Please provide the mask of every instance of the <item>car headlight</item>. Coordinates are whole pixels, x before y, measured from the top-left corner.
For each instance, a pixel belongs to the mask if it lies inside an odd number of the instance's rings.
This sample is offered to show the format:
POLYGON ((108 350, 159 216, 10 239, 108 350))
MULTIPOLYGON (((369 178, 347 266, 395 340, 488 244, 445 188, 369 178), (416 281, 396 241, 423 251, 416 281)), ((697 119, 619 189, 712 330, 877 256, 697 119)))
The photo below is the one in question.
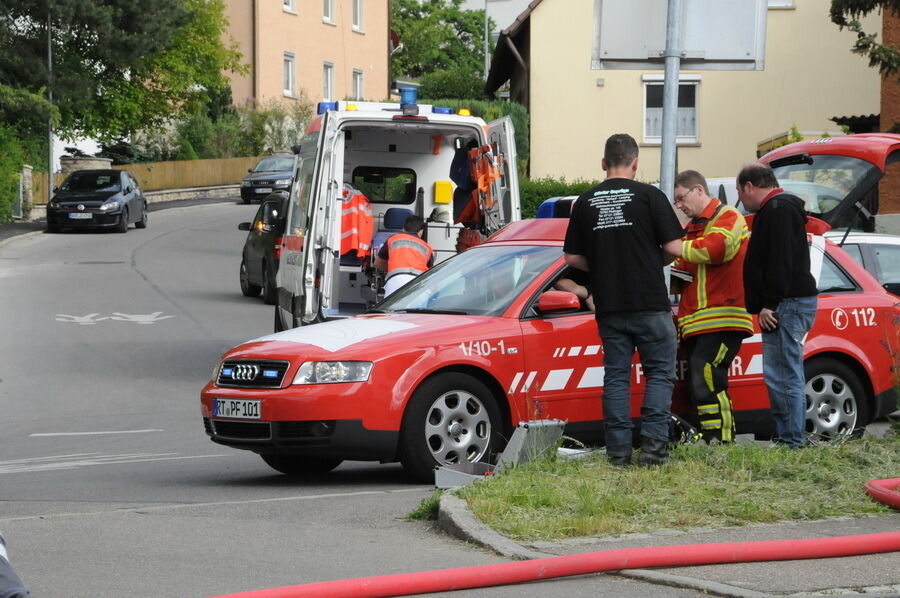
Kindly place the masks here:
POLYGON ((289 179, 281 179, 274 181, 274 185, 290 185, 291 183, 291 179, 287 178, 289 179))
POLYGON ((49 208, 54 208, 54 209, 59 207, 59 203, 54 199, 49 202, 48 205, 49 208))
POLYGON ((117 199, 112 201, 107 201, 98 208, 102 211, 106 211, 113 210, 117 209, 121 207, 121 203, 117 199))
POLYGON ((212 373, 210 381, 213 382, 217 382, 220 370, 221 363, 217 363, 214 367, 212 373))
POLYGON ((292 384, 299 385, 351 382, 362 382, 367 381, 373 366, 373 362, 351 361, 326 361, 324 362, 305 362, 300 366, 292 384))
POLYGON ((251 182, 246 180, 243 180, 241 183, 241 187, 249 187, 251 186, 251 182))

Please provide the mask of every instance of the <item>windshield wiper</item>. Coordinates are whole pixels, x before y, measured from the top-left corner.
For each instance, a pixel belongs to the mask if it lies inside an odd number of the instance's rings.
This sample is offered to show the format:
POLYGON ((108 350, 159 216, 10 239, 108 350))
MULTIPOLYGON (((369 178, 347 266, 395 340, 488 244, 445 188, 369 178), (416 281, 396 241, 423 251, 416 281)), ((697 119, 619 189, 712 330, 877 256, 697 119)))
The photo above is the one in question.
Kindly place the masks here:
POLYGON ((464 315, 469 315, 469 312, 460 310, 439 309, 417 308, 410 308, 406 309, 393 310, 397 313, 410 313, 433 314, 464 315))

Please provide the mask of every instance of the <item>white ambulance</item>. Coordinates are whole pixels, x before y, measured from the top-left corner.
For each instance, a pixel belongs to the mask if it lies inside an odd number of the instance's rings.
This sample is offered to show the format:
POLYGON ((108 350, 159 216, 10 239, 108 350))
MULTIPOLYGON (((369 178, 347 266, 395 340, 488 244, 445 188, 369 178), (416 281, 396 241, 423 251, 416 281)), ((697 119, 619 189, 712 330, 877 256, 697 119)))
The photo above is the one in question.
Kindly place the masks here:
POLYGON ((487 123, 464 110, 454 113, 451 109, 414 102, 405 104, 343 101, 319 103, 317 115, 294 151, 298 154, 276 280, 278 297, 274 321, 275 332, 311 323, 352 316, 366 311, 381 299, 379 278, 372 261, 382 241, 400 230, 407 215, 416 214, 427 221, 424 238, 433 249, 435 265, 457 253, 457 241, 464 228, 477 228, 481 236, 490 234, 509 222, 521 219, 513 126, 509 116, 487 123), (351 234, 342 215, 348 198, 362 193, 371 212, 371 243, 367 231, 352 231, 352 235, 361 235, 360 246, 372 245, 369 255, 342 251, 342 239, 351 234), (471 175, 464 186, 476 186, 473 192, 455 194, 463 159, 471 175), (455 223, 465 202, 470 218, 474 207, 475 223, 455 223))

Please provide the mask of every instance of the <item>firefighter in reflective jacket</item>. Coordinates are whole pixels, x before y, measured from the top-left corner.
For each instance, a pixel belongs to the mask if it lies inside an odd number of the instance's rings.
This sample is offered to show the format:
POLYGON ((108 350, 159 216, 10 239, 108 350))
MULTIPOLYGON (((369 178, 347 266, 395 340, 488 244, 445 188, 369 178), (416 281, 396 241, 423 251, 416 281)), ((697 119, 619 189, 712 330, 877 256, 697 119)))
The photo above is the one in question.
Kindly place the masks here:
POLYGON ((383 244, 376 257, 375 266, 379 270, 387 273, 385 287, 385 296, 389 295, 414 278, 431 267, 433 263, 433 250, 422 238, 425 228, 425 222, 420 216, 410 215, 404 223, 403 231, 392 236, 383 244))
POLYGON ((706 180, 700 173, 688 169, 675 177, 674 205, 691 218, 685 230, 681 256, 672 264, 673 272, 679 270, 686 272, 687 286, 682 289, 677 319, 679 332, 687 356, 691 397, 698 410, 701 434, 708 443, 733 442, 735 429, 731 399, 727 391, 729 368, 744 339, 753 333, 752 318, 745 308, 742 275, 749 233, 745 219, 737 210, 709 196, 706 180))

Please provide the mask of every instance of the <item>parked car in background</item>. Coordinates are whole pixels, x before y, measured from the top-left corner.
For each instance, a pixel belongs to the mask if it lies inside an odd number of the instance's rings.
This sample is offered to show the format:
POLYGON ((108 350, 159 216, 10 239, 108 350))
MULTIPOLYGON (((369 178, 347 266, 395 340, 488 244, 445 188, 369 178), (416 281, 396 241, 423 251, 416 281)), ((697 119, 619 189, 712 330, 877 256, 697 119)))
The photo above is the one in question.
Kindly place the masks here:
MULTIPOLYGON (((444 261, 359 316, 304 326, 249 341, 227 351, 201 394, 201 411, 206 432, 215 443, 256 452, 273 469, 290 475, 328 471, 344 460, 399 461, 418 479, 432 480, 434 466, 491 460, 519 422, 531 419, 565 419, 567 436, 589 444, 602 443, 603 352, 594 315, 573 293, 553 289, 558 279, 571 275, 561 251, 568 220, 561 217, 512 222, 484 242, 444 261)), ((810 247, 812 268, 820 291, 816 321, 803 347, 806 381, 806 431, 817 438, 832 439, 849 434, 897 409, 893 352, 896 348, 885 344, 885 330, 900 318, 898 303, 866 271, 837 246, 816 235, 810 247)), ((759 332, 745 341, 729 372, 737 432, 769 437, 774 430, 762 373, 762 343, 759 332)), ((696 420, 684 379, 686 361, 679 359, 672 411, 690 420, 696 420)), ((633 364, 632 417, 638 419, 645 380, 639 363, 633 364)))
POLYGON ((276 300, 275 277, 277 273, 283 234, 285 227, 288 195, 285 191, 269 194, 262 202, 252 222, 243 222, 238 225, 239 230, 249 231, 243 249, 240 270, 240 287, 244 296, 255 297, 262 292, 265 303, 274 304, 276 300))
POLYGON ((124 234, 130 224, 134 223, 137 228, 146 228, 148 224, 147 201, 137 181, 130 172, 123 170, 81 170, 70 173, 61 186, 54 190, 54 195, 47 206, 47 232, 54 233, 67 228, 111 229, 124 234))
POLYGON ((248 175, 241 182, 241 200, 246 204, 255 201, 261 201, 274 191, 284 191, 289 193, 293 176, 295 156, 275 156, 263 158, 254 168, 248 170, 248 175))
POLYGON ((871 233, 849 232, 840 229, 829 231, 825 236, 834 243, 838 244, 870 273, 887 290, 895 295, 900 296, 900 236, 871 233))

